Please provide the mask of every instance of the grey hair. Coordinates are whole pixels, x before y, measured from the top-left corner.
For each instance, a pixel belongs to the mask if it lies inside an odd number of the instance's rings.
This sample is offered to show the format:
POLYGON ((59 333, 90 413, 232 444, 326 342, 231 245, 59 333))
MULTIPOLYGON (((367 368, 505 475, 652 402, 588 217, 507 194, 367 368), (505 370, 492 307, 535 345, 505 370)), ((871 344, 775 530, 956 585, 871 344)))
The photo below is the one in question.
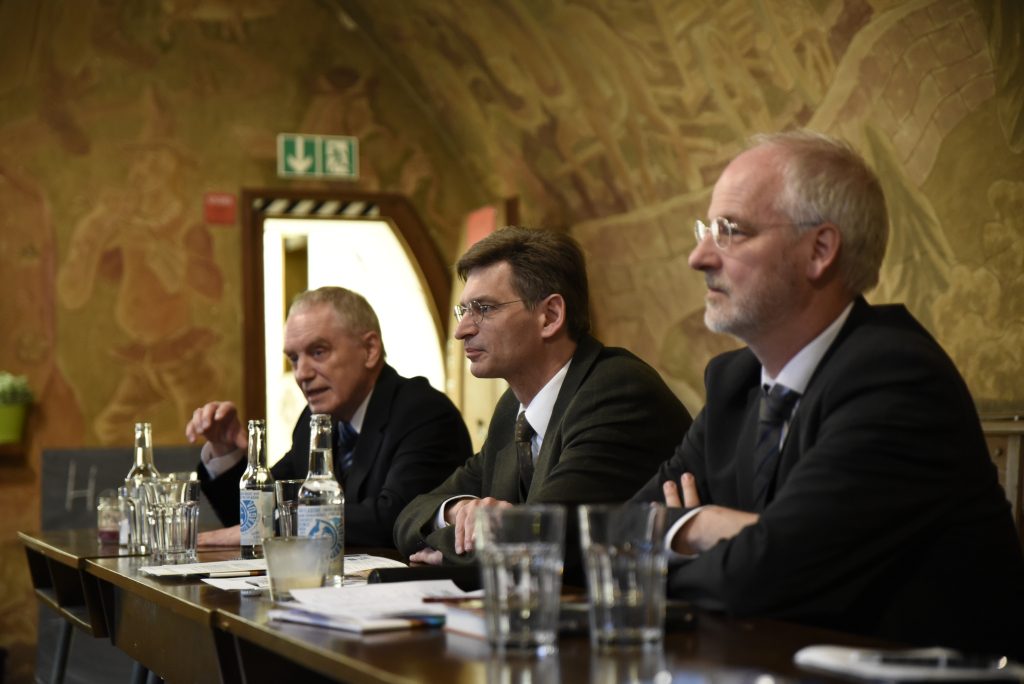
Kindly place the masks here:
POLYGON ((379 320, 374 310, 363 296, 345 288, 333 286, 325 286, 319 288, 302 292, 293 299, 289 308, 289 315, 298 310, 321 304, 326 304, 332 307, 343 326, 349 333, 357 336, 367 332, 375 332, 381 339, 382 356, 386 356, 384 349, 379 320))
POLYGON ((889 235, 889 221, 884 194, 877 176, 858 153, 845 141, 818 132, 803 129, 755 136, 751 140, 753 146, 772 146, 782 149, 786 154, 782 164, 783 191, 775 204, 775 209, 784 214, 801 230, 826 222, 834 224, 840 232, 841 242, 838 264, 841 279, 852 294, 862 294, 877 285, 889 235))

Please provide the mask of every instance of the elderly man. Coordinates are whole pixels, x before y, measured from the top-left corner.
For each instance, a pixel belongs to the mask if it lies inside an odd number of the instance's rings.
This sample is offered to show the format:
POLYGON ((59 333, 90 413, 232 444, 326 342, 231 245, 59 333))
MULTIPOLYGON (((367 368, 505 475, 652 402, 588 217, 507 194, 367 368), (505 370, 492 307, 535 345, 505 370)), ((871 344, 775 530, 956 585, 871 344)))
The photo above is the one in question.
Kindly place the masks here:
MULTIPOLYGON (((345 433, 347 447, 336 448, 334 472, 344 488, 346 541, 350 546, 391 547, 395 520, 402 508, 419 494, 433 489, 470 456, 472 447, 466 427, 454 405, 423 378, 403 378, 387 364, 377 315, 361 295, 339 287, 324 287, 301 294, 292 302, 286 322, 284 352, 291 364, 295 379, 308 402, 294 429, 291 450, 271 468, 274 479, 303 479, 307 474, 311 413, 331 414, 338 434, 345 433)), ((202 488, 224 524, 235 526, 203 534, 201 544, 239 544, 239 480, 246 464, 243 455, 248 440, 232 402, 211 402, 196 410, 185 431, 189 440, 206 439, 198 469, 202 488)))
POLYGON ((590 336, 588 289, 584 257, 576 242, 566 235, 550 231, 506 227, 472 246, 456 266, 466 284, 456 312, 459 323, 454 337, 463 341, 471 372, 477 377, 504 378, 510 386, 495 408, 483 449, 434 491, 416 498, 401 514, 395 529, 398 550, 424 563, 456 562, 470 558, 474 547, 474 512, 481 507, 531 503, 576 503, 625 500, 652 475, 691 422, 688 413, 653 369, 626 350, 606 347, 590 336))
POLYGON ((918 644, 933 644, 1020 655, 1024 649, 1024 565, 1004 493, 999 486, 968 389, 942 348, 902 306, 870 306, 861 294, 876 284, 889 230, 883 194, 875 175, 847 145, 817 133, 795 132, 762 137, 727 166, 713 190, 707 224, 698 220, 690 266, 706 275, 706 324, 711 330, 736 336, 749 346, 712 359, 705 374, 707 403, 673 456, 637 495, 636 500, 663 500, 686 506, 669 534, 673 549, 689 557, 669 573, 669 594, 713 604, 735 613, 776 617, 918 644))

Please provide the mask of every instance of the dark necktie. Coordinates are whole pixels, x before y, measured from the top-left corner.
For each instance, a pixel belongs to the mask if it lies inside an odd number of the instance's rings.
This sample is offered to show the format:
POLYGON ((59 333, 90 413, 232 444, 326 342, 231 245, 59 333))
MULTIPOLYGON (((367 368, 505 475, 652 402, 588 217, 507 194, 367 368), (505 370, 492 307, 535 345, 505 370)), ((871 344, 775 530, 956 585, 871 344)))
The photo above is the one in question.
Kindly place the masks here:
POLYGON ((759 412, 758 439, 754 454, 754 474, 753 487, 755 511, 761 512, 774 495, 774 482, 778 465, 783 427, 801 394, 777 383, 766 393, 762 392, 759 412))
POLYGON ((339 421, 337 425, 335 450, 334 457, 336 473, 343 479, 353 464, 354 450, 358 438, 358 434, 349 422, 339 421))
POLYGON ((536 432, 526 419, 525 412, 521 412, 516 420, 515 429, 515 436, 516 448, 519 466, 520 486, 522 499, 525 501, 532 480, 534 468, 531 441, 536 432))

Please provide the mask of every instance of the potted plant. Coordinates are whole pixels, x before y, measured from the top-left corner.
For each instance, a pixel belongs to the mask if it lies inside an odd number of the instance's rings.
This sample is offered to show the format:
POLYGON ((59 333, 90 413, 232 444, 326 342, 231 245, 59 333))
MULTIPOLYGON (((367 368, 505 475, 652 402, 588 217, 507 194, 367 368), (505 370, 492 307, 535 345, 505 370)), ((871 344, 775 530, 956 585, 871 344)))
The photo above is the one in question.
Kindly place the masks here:
POLYGON ((0 370, 0 444, 21 442, 26 413, 29 406, 33 401, 33 396, 26 377, 11 374, 0 370))

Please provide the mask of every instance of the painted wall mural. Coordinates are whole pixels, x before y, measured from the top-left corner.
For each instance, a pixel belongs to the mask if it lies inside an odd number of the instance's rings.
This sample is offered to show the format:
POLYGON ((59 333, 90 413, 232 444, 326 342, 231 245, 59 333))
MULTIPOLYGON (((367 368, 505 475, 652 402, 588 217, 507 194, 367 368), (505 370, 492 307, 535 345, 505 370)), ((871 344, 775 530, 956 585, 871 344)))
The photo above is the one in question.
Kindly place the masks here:
POLYGON ((447 115, 467 159, 493 192, 518 194, 530 223, 567 227, 587 247, 594 275, 595 321, 604 341, 631 347, 662 370, 691 409, 703 402, 702 372, 707 359, 733 343, 703 330, 700 279, 685 266, 693 219, 702 215, 717 174, 751 134, 801 125, 848 138, 880 172, 887 194, 894 227, 881 283, 870 299, 905 302, 946 346, 963 371, 982 409, 1010 410, 1022 404, 1019 322, 1021 261, 1012 223, 1013 184, 1024 178, 1021 150, 1024 74, 1020 51, 1022 7, 1012 2, 726 0, 722 2, 499 2, 473 8, 424 0, 397 14, 385 4, 346 2, 379 43, 392 43, 391 53, 416 90, 447 115), (970 322, 954 311, 973 311, 970 322))
POLYGON ((736 344, 703 329, 701 278, 686 267, 694 219, 704 215, 712 184, 750 134, 805 125, 847 137, 878 170, 889 198, 894 227, 881 283, 870 299, 905 302, 949 350, 984 411, 1019 411, 1024 402, 1024 5, 1014 0, 319 0, 198 0, 144 4, 130 0, 4 0, 0 5, 0 263, 5 297, 0 300, 0 368, 28 374, 40 401, 32 414, 27 454, 0 457, 0 648, 9 649, 8 681, 31 681, 35 607, 15 530, 38 526, 39 455, 44 448, 127 443, 131 421, 150 418, 159 443, 181 443, 184 415, 207 398, 242 396, 240 239, 238 228, 204 224, 202 193, 260 187, 326 189, 339 185, 276 180, 274 136, 285 131, 359 136, 362 152, 360 180, 343 187, 404 193, 412 199, 445 261, 455 260, 464 218, 474 209, 517 196, 525 224, 571 231, 590 255, 596 332, 605 342, 631 348, 657 367, 692 410, 703 404, 702 368, 711 356, 736 344))

